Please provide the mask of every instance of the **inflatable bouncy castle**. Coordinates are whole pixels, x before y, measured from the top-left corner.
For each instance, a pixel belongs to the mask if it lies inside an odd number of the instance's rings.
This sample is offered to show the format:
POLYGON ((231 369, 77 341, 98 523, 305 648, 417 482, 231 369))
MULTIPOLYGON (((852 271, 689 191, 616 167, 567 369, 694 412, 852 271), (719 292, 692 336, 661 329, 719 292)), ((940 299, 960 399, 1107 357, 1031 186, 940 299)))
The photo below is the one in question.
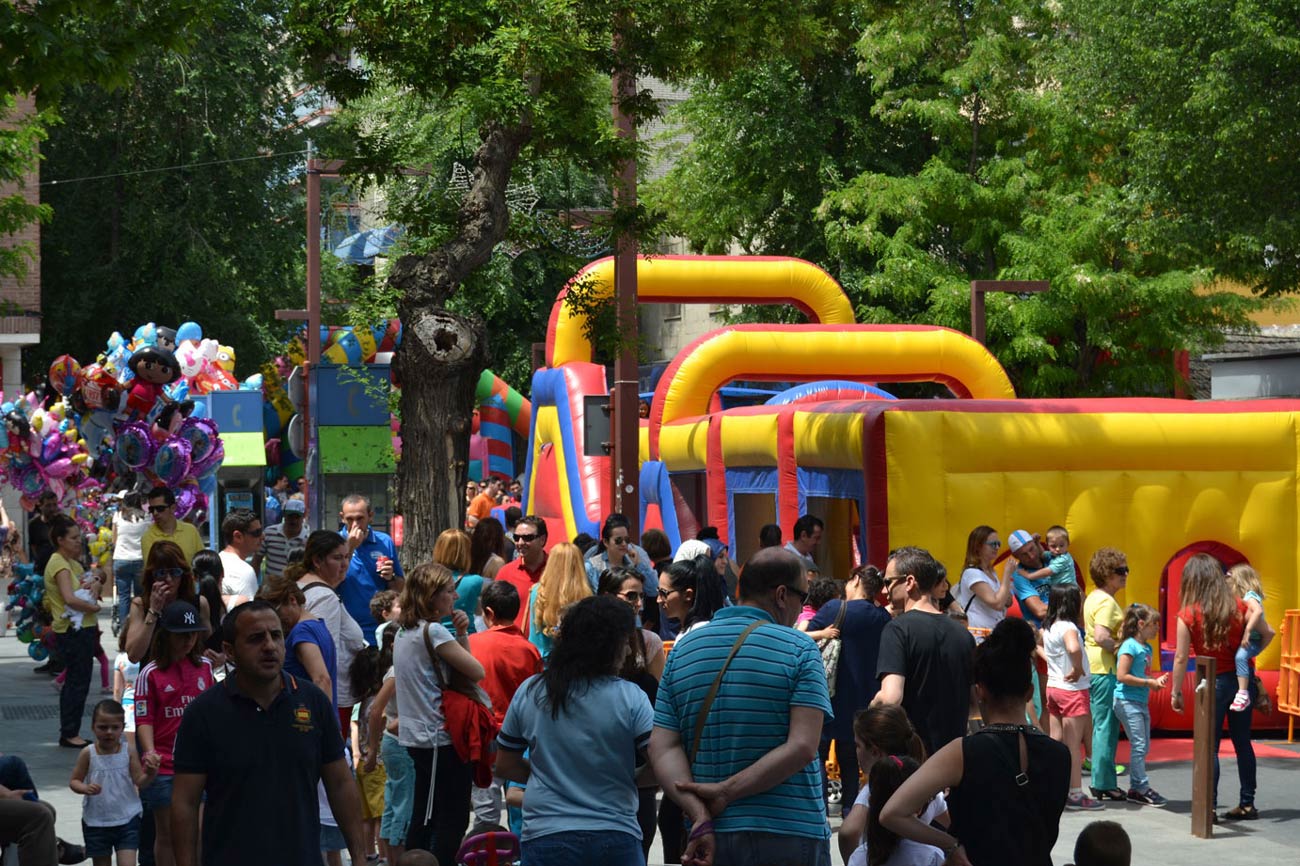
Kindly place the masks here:
MULTIPOLYGON (((803 310, 809 325, 730 325, 702 336, 674 357, 659 380, 641 430, 641 527, 662 527, 675 545, 711 524, 741 562, 755 549, 760 526, 777 522, 788 540, 800 514, 812 513, 826 521, 825 543, 817 558, 827 574, 842 578, 859 561, 883 565, 888 550, 907 543, 928 548, 953 571, 961 562, 969 529, 984 522, 1003 532, 1062 524, 1070 531, 1073 555, 1084 568, 1095 549, 1107 545, 1125 551, 1132 571, 1120 604, 1141 601, 1162 610, 1164 668, 1170 667, 1182 563, 1194 552, 1209 551, 1227 565, 1249 561, 1264 578, 1268 619, 1279 624, 1285 610, 1300 605, 1300 400, 1202 402, 1156 399, 1019 400, 998 360, 969 336, 940 327, 856 325, 849 300, 831 277, 808 262, 779 258, 660 256, 639 261, 639 299, 646 302, 784 304, 803 310), (717 393, 730 382, 779 382, 782 393, 762 405, 722 409, 717 393), (890 400, 888 382, 938 382, 950 392, 948 399, 890 400)), ((547 518, 552 541, 595 533, 608 508, 610 457, 583 455, 583 397, 607 394, 604 368, 592 363, 580 312, 569 306, 563 291, 553 307, 546 343, 547 366, 535 373, 524 510, 547 518)), ((612 293, 613 263, 605 258, 575 276, 598 295, 612 293)), ((1192 717, 1169 712, 1166 691, 1152 700, 1156 727, 1187 728, 1192 717)), ((1274 691, 1280 652, 1277 641, 1257 659, 1264 683, 1274 691)))

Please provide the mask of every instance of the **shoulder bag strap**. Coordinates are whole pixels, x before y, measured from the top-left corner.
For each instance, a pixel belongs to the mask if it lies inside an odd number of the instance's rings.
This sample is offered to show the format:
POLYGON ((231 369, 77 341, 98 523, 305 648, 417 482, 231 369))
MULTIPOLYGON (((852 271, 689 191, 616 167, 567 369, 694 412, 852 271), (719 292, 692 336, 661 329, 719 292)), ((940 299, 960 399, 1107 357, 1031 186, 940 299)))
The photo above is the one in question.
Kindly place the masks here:
POLYGON ((833 625, 834 628, 838 630, 841 628, 846 615, 848 602, 848 599, 841 599, 839 608, 836 615, 833 625))
POLYGON ((695 756, 698 750, 709 712, 719 690, 728 667, 749 635, 764 623, 761 619, 752 623, 740 633, 709 689, 702 704, 696 720, 691 748, 687 755, 689 761, 693 762, 695 756))

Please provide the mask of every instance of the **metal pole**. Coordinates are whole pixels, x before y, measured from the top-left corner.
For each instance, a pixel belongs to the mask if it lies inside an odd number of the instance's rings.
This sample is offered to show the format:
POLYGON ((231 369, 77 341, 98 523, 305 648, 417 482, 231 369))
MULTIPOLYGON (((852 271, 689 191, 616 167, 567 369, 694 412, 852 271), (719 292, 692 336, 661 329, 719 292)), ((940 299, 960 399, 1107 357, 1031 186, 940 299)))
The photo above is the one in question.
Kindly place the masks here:
POLYGON ((309 518, 315 528, 323 528, 323 497, 319 487, 321 480, 317 450, 316 424, 311 399, 311 385, 315 366, 319 363, 321 348, 320 334, 321 200, 321 167, 318 160, 309 159, 307 166, 307 257, 306 269, 307 355, 303 368, 303 416, 305 447, 306 453, 302 455, 308 480, 307 503, 309 518))
POLYGON ((1197 656, 1195 674, 1196 685, 1193 691, 1193 720, 1194 724, 1192 802, 1192 836, 1208 839, 1213 836, 1214 816, 1214 759, 1217 751, 1215 724, 1217 720, 1215 687, 1216 663, 1214 659, 1197 656))
MULTIPOLYGON (((614 445, 611 506, 613 510, 627 516, 632 537, 639 538, 639 393, 637 298, 637 239, 634 231, 626 231, 618 238, 615 259, 615 293, 621 348, 615 367, 611 420, 614 445)), ((635 97, 636 81, 630 72, 620 72, 613 77, 613 105, 615 126, 619 137, 629 143, 636 141, 635 120, 623 111, 623 101, 635 97)), ((615 206, 630 214, 637 204, 637 168, 635 156, 631 156, 620 166, 614 193, 615 206)), ((619 37, 615 36, 615 50, 619 48, 619 37)))

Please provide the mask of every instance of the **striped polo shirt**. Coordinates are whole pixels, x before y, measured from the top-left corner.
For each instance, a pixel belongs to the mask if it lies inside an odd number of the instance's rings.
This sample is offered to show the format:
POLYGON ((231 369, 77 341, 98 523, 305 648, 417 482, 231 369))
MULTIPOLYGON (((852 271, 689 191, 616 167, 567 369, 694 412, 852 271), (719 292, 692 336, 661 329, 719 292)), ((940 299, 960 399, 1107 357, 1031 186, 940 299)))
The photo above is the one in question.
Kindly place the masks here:
MULTIPOLYGON (((668 657, 659 688, 655 709, 655 726, 678 732, 685 750, 692 744, 697 714, 718 672, 740 633, 757 619, 765 622, 751 633, 730 664, 711 708, 692 769, 693 778, 700 782, 720 782, 748 767, 788 740, 791 706, 815 707, 832 717, 824 667, 816 643, 804 633, 775 623, 767 612, 741 604, 718 611, 711 622, 679 640, 668 657)), ((827 839, 829 835, 818 762, 814 760, 786 780, 765 792, 731 803, 715 821, 718 832, 728 833, 749 831, 827 839)))
POLYGON ((273 525, 266 528, 263 535, 260 553, 265 562, 265 571, 268 578, 282 576, 287 566, 290 555, 296 551, 303 551, 308 537, 310 533, 304 521, 303 529, 296 538, 286 537, 283 523, 273 525))

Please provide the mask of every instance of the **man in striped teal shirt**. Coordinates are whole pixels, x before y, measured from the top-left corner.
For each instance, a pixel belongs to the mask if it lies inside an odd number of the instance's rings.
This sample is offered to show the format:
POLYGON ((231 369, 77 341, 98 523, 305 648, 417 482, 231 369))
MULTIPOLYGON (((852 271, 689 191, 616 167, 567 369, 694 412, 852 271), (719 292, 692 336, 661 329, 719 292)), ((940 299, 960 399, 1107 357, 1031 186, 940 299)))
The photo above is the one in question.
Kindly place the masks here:
POLYGON ((830 866, 829 836, 818 761, 818 746, 823 724, 832 714, 823 664, 815 641, 792 627, 808 594, 808 578, 799 558, 780 548, 767 548, 753 555, 739 578, 740 604, 717 612, 710 623, 678 641, 669 656, 659 688, 650 750, 656 774, 666 793, 678 803, 692 825, 683 862, 689 864, 792 866, 830 866), (697 754, 689 761, 686 752, 694 740, 696 720, 717 675, 742 632, 753 623, 759 623, 734 655, 708 712, 697 754))

